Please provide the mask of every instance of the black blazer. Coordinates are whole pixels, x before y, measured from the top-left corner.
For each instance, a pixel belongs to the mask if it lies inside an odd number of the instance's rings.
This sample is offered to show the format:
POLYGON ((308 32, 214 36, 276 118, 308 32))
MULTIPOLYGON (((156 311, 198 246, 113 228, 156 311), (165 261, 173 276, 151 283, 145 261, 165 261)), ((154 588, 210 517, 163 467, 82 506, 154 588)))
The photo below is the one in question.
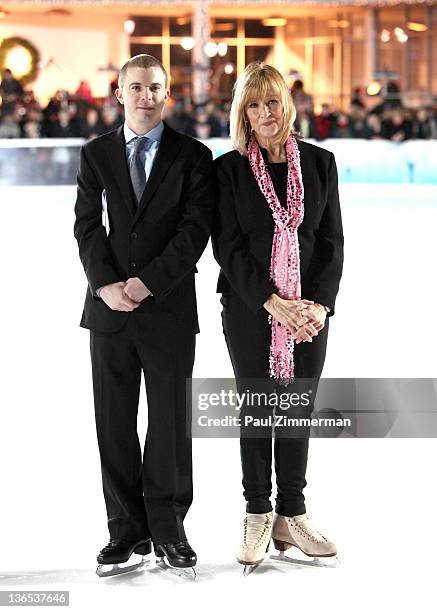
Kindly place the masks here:
MULTIPOLYGON (((214 254, 221 268, 216 291, 227 295, 233 289, 254 313, 259 313, 268 297, 277 290, 270 279, 269 271, 274 228, 272 213, 256 182, 247 157, 234 150, 219 157, 214 161, 215 170, 217 206, 212 232, 212 241, 214 254)), ((301 140, 297 140, 299 148, 304 189, 304 218, 298 229, 302 297, 330 307, 329 317, 334 314, 335 302, 343 267, 343 233, 339 200, 337 170, 334 155, 329 151, 301 140)))
POLYGON ((74 234, 78 242, 80 256, 88 281, 84 310, 80 325, 93 331, 114 332, 122 328, 131 313, 112 310, 94 293, 99 287, 138 276, 154 295, 147 297, 134 312, 147 318, 153 317, 154 323, 189 332, 199 332, 194 277, 195 265, 207 244, 210 232, 213 199, 211 190, 212 154, 206 146, 194 139, 178 133, 164 123, 164 131, 151 173, 141 200, 137 207, 126 158, 123 126, 86 143, 81 150, 74 228, 74 234), (102 192, 106 197, 109 231, 102 223, 102 192))

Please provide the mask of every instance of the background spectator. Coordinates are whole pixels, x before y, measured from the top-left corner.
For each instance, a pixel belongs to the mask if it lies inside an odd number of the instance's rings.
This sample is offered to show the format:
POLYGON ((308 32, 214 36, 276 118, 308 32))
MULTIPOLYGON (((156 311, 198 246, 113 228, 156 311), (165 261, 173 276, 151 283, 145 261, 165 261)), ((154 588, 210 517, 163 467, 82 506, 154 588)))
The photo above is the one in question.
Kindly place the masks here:
POLYGON ((68 109, 62 109, 57 112, 57 117, 47 125, 47 132, 48 137, 59 138, 71 138, 78 137, 81 135, 77 131, 77 127, 71 122, 70 118, 70 114, 68 109))
POLYGON ((296 78, 290 91, 297 113, 304 113, 313 114, 314 108, 313 100, 312 96, 304 91, 304 85, 302 81, 296 78))
POLYGON ((74 99, 84 101, 91 105, 95 105, 95 100, 92 94, 91 88, 88 82, 82 79, 79 84, 79 85, 74 95, 74 99))
POLYGON ((382 139, 381 127, 382 123, 381 117, 377 114, 373 113, 369 113, 366 118, 366 126, 368 130, 370 135, 370 139, 382 139))
POLYGON ((301 133, 303 138, 316 138, 317 134, 315 116, 312 114, 306 112, 302 112, 297 114, 295 124, 295 128, 301 133))
POLYGON ((211 126, 209 122, 209 116, 205 110, 201 110, 197 112, 194 127, 196 137, 202 139, 208 139, 211 135, 211 126))
POLYGON ((228 138, 230 133, 230 120, 229 122, 230 104, 224 104, 219 106, 217 110, 217 116, 220 127, 220 138, 228 138))
POLYGON ((101 116, 102 133, 111 131, 119 126, 123 121, 123 120, 117 108, 111 107, 103 108, 101 116))
POLYGON ((351 138, 351 133, 350 120, 347 114, 343 112, 339 112, 336 117, 336 119, 331 129, 331 136, 334 138, 351 138))
POLYGON ((315 139, 322 140, 331 137, 332 133, 333 126, 336 118, 334 114, 332 113, 328 104, 322 104, 322 109, 321 114, 315 117, 316 130, 315 139))
POLYGON ((2 116, 0 123, 0 138, 20 138, 21 134, 20 126, 13 113, 7 113, 2 116))
POLYGON ((82 125, 81 136, 85 138, 90 139, 100 135, 104 133, 105 129, 100 117, 99 111, 95 108, 91 108, 86 111, 84 121, 82 125))
POLYGON ((3 114, 13 113, 18 102, 23 94, 23 88, 19 80, 15 79, 10 69, 6 68, 3 71, 2 79, 0 85, 0 94, 2 98, 2 103, 1 110, 3 114))
POLYGON ((437 123, 435 118, 432 114, 431 109, 426 108, 422 108, 417 111, 416 116, 413 120, 412 125, 412 138, 423 139, 437 138, 437 123))
POLYGON ((221 136, 221 127, 220 122, 217 115, 217 111, 215 105, 213 101, 209 101, 205 106, 205 112, 207 116, 207 122, 210 126, 210 130, 209 137, 212 138, 216 138, 221 136))
POLYGON ((410 139, 412 135, 412 122, 407 117, 404 110, 400 108, 390 108, 385 111, 381 129, 381 133, 383 138, 398 142, 404 141, 410 139))

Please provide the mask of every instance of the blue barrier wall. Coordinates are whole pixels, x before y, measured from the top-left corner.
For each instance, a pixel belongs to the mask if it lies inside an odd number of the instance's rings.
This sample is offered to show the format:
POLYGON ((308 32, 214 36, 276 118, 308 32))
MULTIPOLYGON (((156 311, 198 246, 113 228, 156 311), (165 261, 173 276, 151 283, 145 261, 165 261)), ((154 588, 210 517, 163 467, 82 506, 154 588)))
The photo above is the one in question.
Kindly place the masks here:
MULTIPOLYGON (((398 143, 382 140, 340 139, 330 139, 322 142, 309 140, 306 141, 335 153, 340 182, 352 183, 384 183, 437 184, 437 140, 417 140, 398 143)), ((23 140, 0 140, 0 185, 75 184, 80 146, 84 141, 77 139, 51 139, 23 140)), ((229 139, 210 139, 203 142, 212 149, 214 158, 230 150, 231 144, 229 139)))
MULTIPOLYGON (((320 142, 309 139, 306 141, 335 153, 340 182, 379 183, 404 183, 437 184, 437 140, 412 140, 401 144, 383 140, 342 139, 330 139, 320 142)), ((211 139, 205 142, 213 151, 215 157, 224 153, 231 149, 230 141, 223 139, 211 139)))

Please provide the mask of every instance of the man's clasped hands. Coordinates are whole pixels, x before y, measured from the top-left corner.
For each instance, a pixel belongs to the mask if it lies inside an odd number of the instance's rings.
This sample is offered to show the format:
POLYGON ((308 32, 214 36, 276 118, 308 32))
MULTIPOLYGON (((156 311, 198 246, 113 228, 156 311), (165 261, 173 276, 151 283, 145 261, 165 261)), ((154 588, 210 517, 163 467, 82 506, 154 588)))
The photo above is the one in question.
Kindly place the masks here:
POLYGON ((135 310, 145 298, 149 296, 150 292, 138 277, 130 278, 125 282, 118 282, 106 285, 101 289, 100 294, 101 299, 113 310, 128 312, 135 310))

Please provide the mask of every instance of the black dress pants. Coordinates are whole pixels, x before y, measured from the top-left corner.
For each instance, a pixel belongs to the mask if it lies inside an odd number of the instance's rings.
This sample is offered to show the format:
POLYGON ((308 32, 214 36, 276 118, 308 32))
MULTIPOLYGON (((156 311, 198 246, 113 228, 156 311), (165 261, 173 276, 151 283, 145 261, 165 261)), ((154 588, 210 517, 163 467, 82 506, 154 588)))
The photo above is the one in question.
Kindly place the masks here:
MULTIPOLYGON (((305 342, 294 345, 294 357, 295 383, 284 387, 269 378, 268 370, 271 334, 267 311, 263 310, 255 315, 239 297, 236 293, 231 292, 222 296, 223 309, 222 313, 223 329, 234 371, 239 393, 249 390, 255 393, 270 391, 278 394, 294 392, 299 386, 299 379, 312 379, 312 405, 315 398, 320 377, 325 359, 329 322, 328 317, 323 329, 313 339, 312 343, 305 342)), ((276 435, 275 429, 274 452, 277 492, 275 511, 283 516, 294 516, 306 512, 303 490, 307 483, 305 477, 307 463, 309 438, 306 434, 293 437, 288 433, 276 435)), ((270 499, 272 491, 272 430, 266 431, 264 427, 264 434, 257 437, 247 434, 240 436, 240 443, 244 496, 246 500, 246 511, 252 513, 266 513, 272 510, 270 499)), ((245 413, 251 413, 250 409, 245 408, 245 413)), ((309 412, 313 411, 310 405, 309 412)))
POLYGON ((151 317, 147 318, 134 311, 121 331, 114 333, 99 333, 91 331, 90 336, 96 426, 101 462, 103 489, 107 512, 110 537, 136 539, 153 537, 154 545, 186 539, 182 522, 192 501, 192 464, 190 427, 191 413, 186 401, 186 379, 192 376, 195 348, 195 334, 175 332, 174 327, 167 331, 151 317), (148 407, 148 427, 142 459, 137 429, 137 415, 142 370, 144 372, 148 407))

